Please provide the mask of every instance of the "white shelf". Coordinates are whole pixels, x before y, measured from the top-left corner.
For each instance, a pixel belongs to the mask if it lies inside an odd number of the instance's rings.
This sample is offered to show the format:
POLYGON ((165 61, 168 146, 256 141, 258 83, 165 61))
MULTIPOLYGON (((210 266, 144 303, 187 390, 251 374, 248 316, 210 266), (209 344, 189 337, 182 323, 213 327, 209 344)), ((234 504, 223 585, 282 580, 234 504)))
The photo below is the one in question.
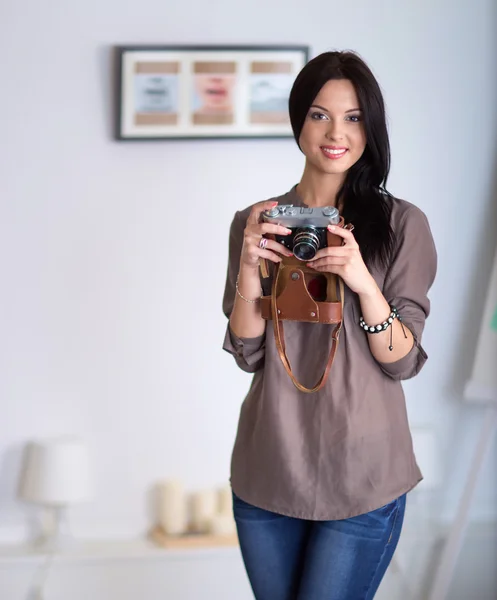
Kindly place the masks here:
MULTIPOLYGON (((145 537, 140 537, 135 539, 93 540, 77 540, 62 549, 55 555, 54 559, 57 563, 74 562, 78 563, 120 560, 147 560, 151 559, 182 560, 193 560, 210 558, 214 559, 229 556, 239 555, 240 551, 239 546, 187 548, 162 548, 145 537)), ((401 536, 401 549, 406 550, 410 548, 427 545, 445 537, 448 527, 439 523, 431 521, 424 522, 421 528, 418 523, 406 519, 405 527, 401 536)), ((47 559, 47 554, 27 544, 5 544, 0 546, 0 568, 9 565, 32 563, 39 563, 47 559)), ((485 537, 495 533, 495 522, 490 523, 473 523, 470 529, 471 535, 478 538, 485 537)))
MULTIPOLYGON (((147 539, 139 538, 132 540, 111 540, 77 541, 57 552, 54 557, 55 562, 87 562, 111 560, 134 560, 141 559, 194 560, 200 558, 223 556, 239 553, 239 548, 235 546, 231 547, 219 547, 176 549, 163 549, 147 539)), ((0 545, 0 567, 13 563, 40 562, 47 558, 47 554, 26 544, 19 544, 15 545, 0 545)))

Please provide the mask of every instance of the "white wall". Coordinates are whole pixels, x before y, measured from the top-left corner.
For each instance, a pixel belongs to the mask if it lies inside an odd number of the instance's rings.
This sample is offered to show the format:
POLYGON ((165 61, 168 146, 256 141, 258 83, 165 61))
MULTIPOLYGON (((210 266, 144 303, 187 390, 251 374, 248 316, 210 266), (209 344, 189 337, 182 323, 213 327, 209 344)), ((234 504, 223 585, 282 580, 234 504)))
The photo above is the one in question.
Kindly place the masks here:
MULTIPOLYGON (((1 208, 0 393, 0 531, 12 535, 25 521, 14 495, 21 446, 30 437, 73 431, 88 438, 97 459, 98 498, 75 513, 75 529, 87 535, 126 535, 143 531, 148 525, 147 492, 157 479, 177 474, 191 489, 226 482, 238 411, 250 380, 221 349, 225 323, 220 307, 226 268, 228 227, 234 210, 288 189, 299 179, 304 161, 292 140, 117 143, 112 140, 111 45, 128 43, 311 44, 312 55, 331 48, 355 48, 368 60, 384 88, 390 118, 393 159, 390 191, 417 204, 428 214, 438 246, 440 263, 425 340, 430 359, 421 376, 406 385, 412 425, 433 425, 441 443, 446 479, 441 506, 447 519, 453 515, 477 432, 481 412, 462 403, 462 386, 469 373, 496 233, 496 87, 495 8, 493 0, 451 1, 330 3, 320 0, 306 5, 275 1, 166 3, 157 0, 41 3, 4 0, 0 9, 0 52, 2 73, 0 163, 1 208), (176 216, 189 211, 189 225, 176 216)), ((496 516, 496 456, 495 445, 471 514, 475 519, 496 516)))

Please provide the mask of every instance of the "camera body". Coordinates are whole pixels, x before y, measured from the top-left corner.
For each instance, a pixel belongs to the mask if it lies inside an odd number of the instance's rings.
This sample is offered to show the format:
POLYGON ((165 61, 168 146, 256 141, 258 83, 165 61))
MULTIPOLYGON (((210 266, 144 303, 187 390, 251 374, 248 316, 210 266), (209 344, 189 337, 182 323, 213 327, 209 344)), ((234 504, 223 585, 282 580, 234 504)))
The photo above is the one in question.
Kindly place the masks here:
POLYGON ((299 260, 304 261, 311 260, 319 250, 330 245, 330 234, 326 228, 330 225, 339 225, 341 220, 338 209, 332 206, 318 207, 296 207, 292 205, 278 205, 262 213, 262 218, 264 222, 280 225, 292 230, 292 233, 286 236, 272 234, 268 236, 280 243, 293 252, 294 256, 299 260))

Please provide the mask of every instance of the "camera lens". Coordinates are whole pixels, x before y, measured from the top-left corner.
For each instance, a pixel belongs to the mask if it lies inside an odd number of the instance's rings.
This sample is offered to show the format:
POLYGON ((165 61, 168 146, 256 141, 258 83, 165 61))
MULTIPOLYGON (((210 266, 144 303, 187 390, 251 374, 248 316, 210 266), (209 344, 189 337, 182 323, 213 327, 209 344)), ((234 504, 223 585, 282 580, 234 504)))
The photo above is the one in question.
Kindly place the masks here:
POLYGON ((294 256, 300 260, 305 261, 311 260, 315 255, 320 245, 320 239, 318 234, 314 227, 303 227, 298 229, 297 230, 294 239, 293 250, 294 256))

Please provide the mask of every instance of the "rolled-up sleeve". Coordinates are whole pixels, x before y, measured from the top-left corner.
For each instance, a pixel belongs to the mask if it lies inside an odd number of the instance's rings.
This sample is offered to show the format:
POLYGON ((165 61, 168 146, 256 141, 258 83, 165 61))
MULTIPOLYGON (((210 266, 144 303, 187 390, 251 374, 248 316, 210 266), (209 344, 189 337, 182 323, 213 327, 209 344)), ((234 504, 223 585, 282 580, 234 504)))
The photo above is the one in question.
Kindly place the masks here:
MULTIPOLYGON (((223 349, 233 356, 238 366, 246 372, 253 373, 263 367, 265 354, 265 333, 261 336, 254 338, 240 338, 233 333, 228 322, 223 345, 223 349)), ((229 252, 227 274, 222 306, 225 316, 229 319, 233 308, 236 291, 236 280, 238 272, 243 239, 243 234, 246 222, 244 215, 239 211, 235 215, 231 224, 229 240, 229 252)))
POLYGON ((383 288, 383 294, 389 303, 396 306, 403 322, 413 334, 414 344, 409 353, 401 359, 392 363, 378 363, 384 374, 396 380, 403 380, 411 378, 418 374, 428 357, 420 343, 426 320, 430 312, 430 304, 428 292, 434 281, 437 268, 437 254, 433 238, 426 215, 416 206, 411 205, 403 216, 397 234, 397 244, 394 259, 387 272, 383 288))
POLYGON ((265 351, 265 334, 255 338, 240 338, 235 335, 228 324, 223 347, 224 350, 233 355, 238 366, 244 371, 250 373, 254 373, 264 365, 265 351))

